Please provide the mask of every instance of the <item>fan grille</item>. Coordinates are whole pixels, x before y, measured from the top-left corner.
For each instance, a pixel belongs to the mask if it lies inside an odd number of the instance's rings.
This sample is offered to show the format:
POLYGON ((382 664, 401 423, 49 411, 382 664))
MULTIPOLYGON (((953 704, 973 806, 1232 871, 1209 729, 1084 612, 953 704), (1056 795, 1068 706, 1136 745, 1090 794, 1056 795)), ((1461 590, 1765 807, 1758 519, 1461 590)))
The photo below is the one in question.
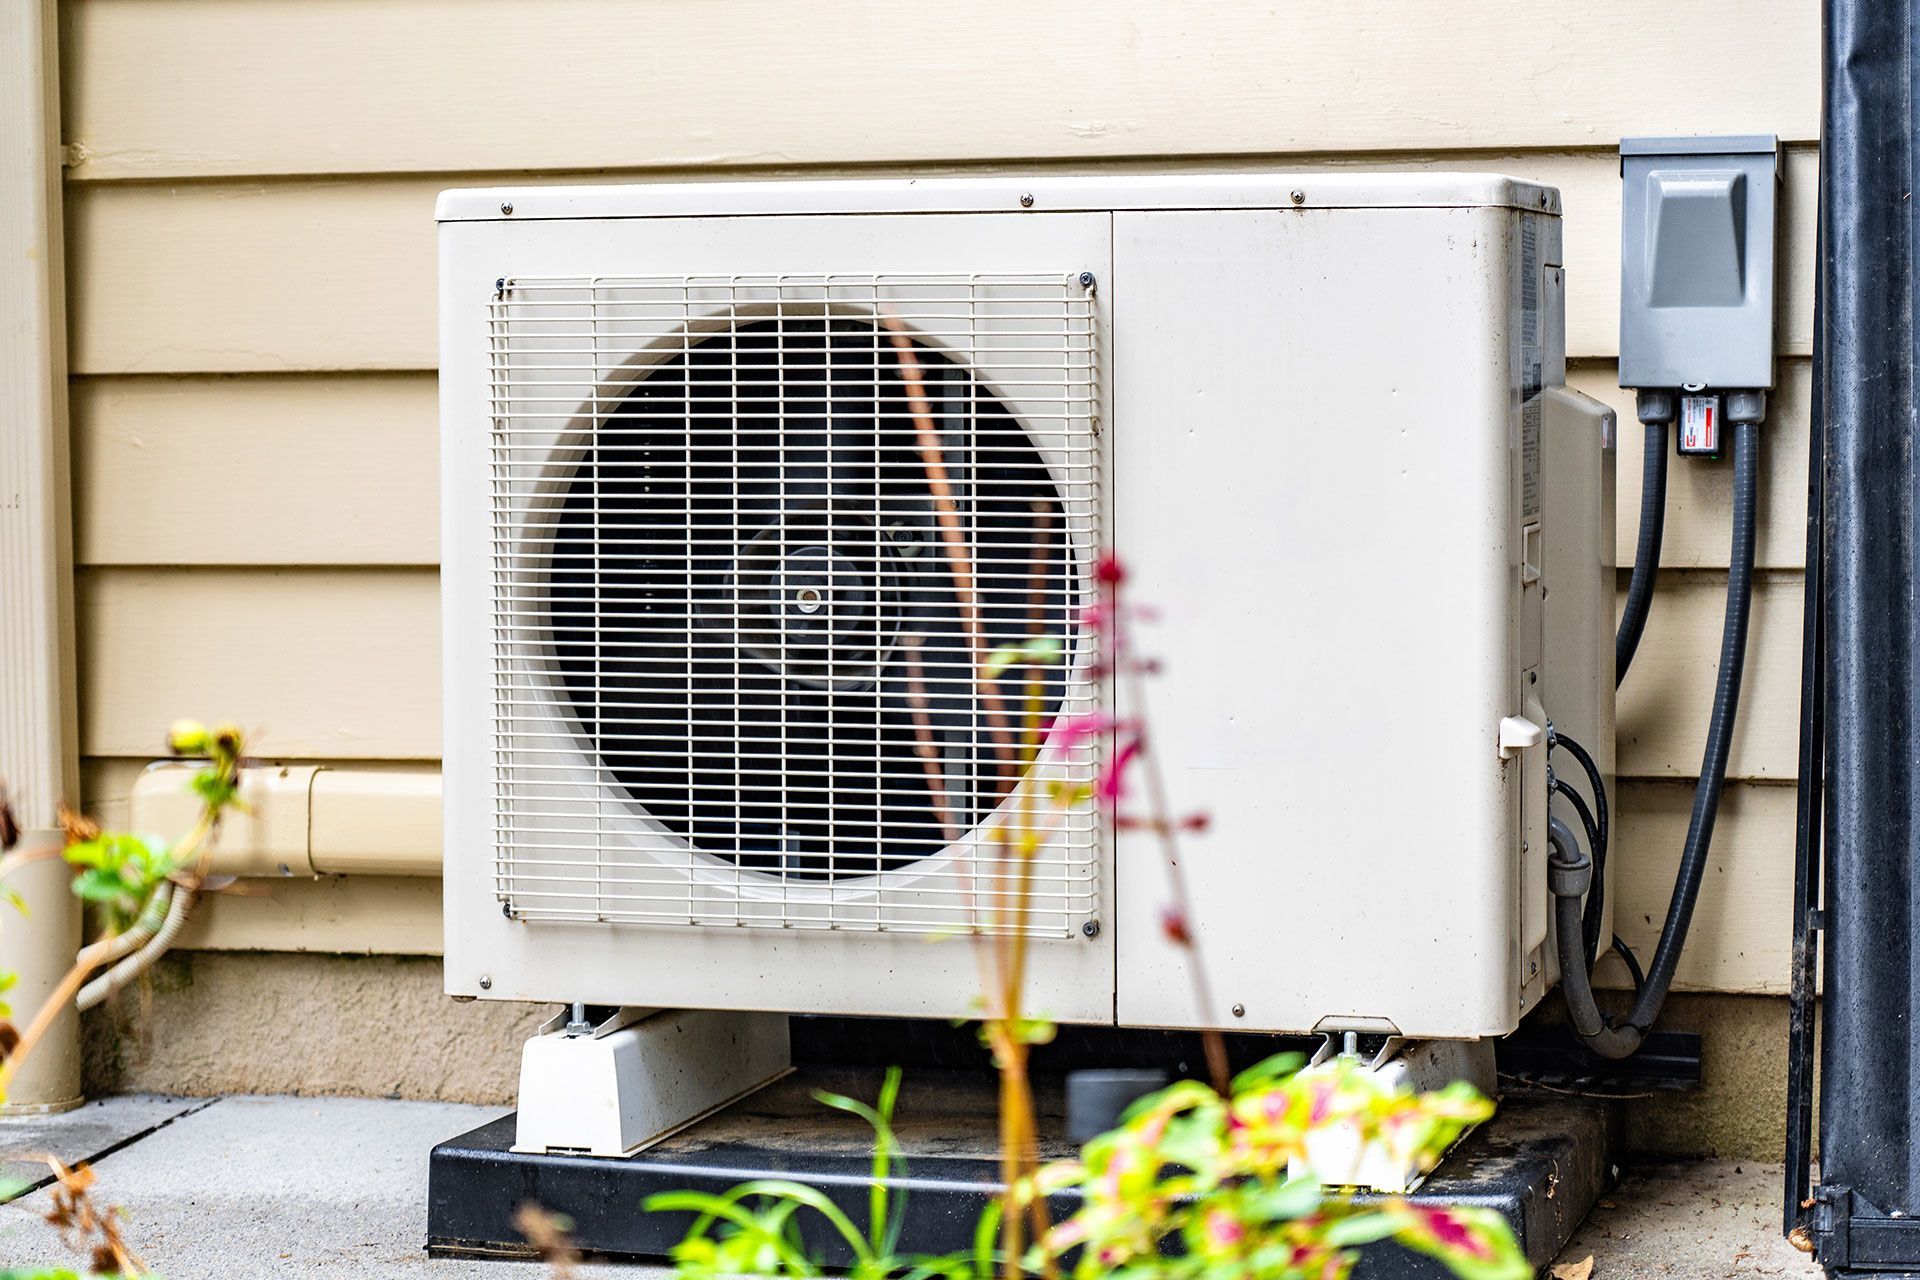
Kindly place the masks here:
MULTIPOLYGON (((1023 775, 1022 742, 1028 724, 1091 709, 1088 642, 1079 629, 1098 508, 1091 294, 1071 275, 512 279, 492 301, 496 892, 511 916, 532 919, 920 931, 1073 932, 1093 911, 1097 822, 1088 805, 1032 807, 1048 834, 1023 893, 1015 894, 1012 854, 983 821, 1007 803, 1023 775), (1039 635, 1059 640, 1064 661, 983 681, 978 662, 991 649, 1039 635)), ((1095 761, 1087 747, 1033 767, 1072 789, 1090 784, 1095 761)))

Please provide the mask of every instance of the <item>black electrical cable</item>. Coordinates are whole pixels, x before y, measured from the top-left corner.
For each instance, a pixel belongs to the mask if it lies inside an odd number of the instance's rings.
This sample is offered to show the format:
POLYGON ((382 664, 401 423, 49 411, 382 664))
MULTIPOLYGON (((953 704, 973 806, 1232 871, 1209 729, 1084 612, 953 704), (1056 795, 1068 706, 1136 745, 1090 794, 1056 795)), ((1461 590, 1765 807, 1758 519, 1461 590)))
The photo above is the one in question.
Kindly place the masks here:
POLYGON ((1593 829, 1589 831, 1589 845, 1594 866, 1594 883, 1589 895, 1583 917, 1583 942, 1590 966, 1600 954, 1600 935, 1604 911, 1606 872, 1610 851, 1609 804, 1603 777, 1593 756, 1577 741, 1556 728, 1551 731, 1550 741, 1553 747, 1563 749, 1571 755, 1586 775, 1593 800, 1593 829))
POLYGON ((1663 538, 1669 446, 1668 421, 1646 421, 1643 478, 1637 546, 1625 605, 1616 635, 1616 687, 1623 681, 1640 642, 1655 590, 1663 538))
POLYGON ((1624 1058, 1637 1050, 1659 1013, 1670 990, 1703 879, 1724 782, 1741 687, 1751 601, 1758 478, 1759 422, 1741 421, 1733 424, 1734 496, 1728 590, 1716 689, 1688 833, 1665 923, 1643 985, 1628 1016, 1617 1026, 1608 1026, 1593 999, 1585 958, 1580 893, 1568 889, 1592 868, 1571 830, 1554 820, 1550 824, 1549 884, 1553 886, 1561 974, 1571 1021, 1587 1047, 1608 1058, 1624 1058))
POLYGON ((1615 933, 1611 940, 1611 950, 1619 955, 1632 980, 1636 998, 1645 989, 1645 973, 1631 949, 1619 935, 1615 933))

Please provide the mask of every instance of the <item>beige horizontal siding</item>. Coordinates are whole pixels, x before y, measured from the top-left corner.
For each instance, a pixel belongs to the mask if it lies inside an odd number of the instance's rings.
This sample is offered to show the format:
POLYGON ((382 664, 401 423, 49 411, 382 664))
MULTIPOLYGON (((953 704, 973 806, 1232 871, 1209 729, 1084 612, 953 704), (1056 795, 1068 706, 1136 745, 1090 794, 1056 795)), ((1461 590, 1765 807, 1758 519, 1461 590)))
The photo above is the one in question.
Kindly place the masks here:
POLYGON ((440 955, 443 943, 443 901, 441 880, 427 877, 329 876, 316 878, 245 882, 243 892, 218 893, 201 901, 178 944, 182 949, 228 951, 283 951, 345 954, 440 955))
POLYGON ((81 665, 81 750, 91 756, 159 755, 165 726, 179 716, 234 720, 254 730, 261 751, 289 757, 433 759, 440 745, 437 573, 417 570, 93 569, 80 572, 76 592, 81 665))
POLYGON ((864 163, 1445 148, 1610 146, 1619 136, 1675 130, 1817 136, 1818 7, 1796 0, 1666 0, 1530 7, 1506 1, 1168 4, 1161 0, 957 0, 926 6, 875 0, 658 0, 642 5, 619 0, 341 0, 237 5, 220 0, 70 0, 67 129, 81 178, 864 163))
MULTIPOLYGON (((1677 970, 1676 985, 1683 989, 1779 994, 1787 992, 1791 934, 1795 792, 1794 787, 1735 783, 1726 789, 1691 930, 1677 970)), ((1629 781, 1621 787, 1615 929, 1645 963, 1651 958, 1665 915, 1685 837, 1693 794, 1692 785, 1629 781)), ((1619 984, 1625 971, 1611 963, 1600 971, 1609 983, 1619 984)))
MULTIPOLYGON (((1620 690, 1617 709, 1617 765, 1621 776, 1689 778, 1698 773, 1716 678, 1727 580, 1723 571, 1664 575, 1631 671, 1620 690)), ((1797 771, 1798 687, 1803 595, 1799 573, 1770 573, 1757 576, 1751 609, 1742 698, 1729 759, 1728 774, 1739 778, 1791 780, 1797 771)))
POLYGON ((77 521, 76 558, 88 565, 174 565, 433 564, 437 562, 437 418, 435 381, 430 374, 76 379, 71 398, 77 521))
MULTIPOLYGON (((434 197, 455 181, 500 181, 480 174, 463 179, 421 178, 292 183, 111 184, 78 186, 69 192, 70 272, 74 312, 72 366, 79 374, 432 368, 437 364, 434 197)), ((1617 350, 1619 210, 1617 158, 1609 151, 1573 155, 1515 152, 1399 159, 1372 167, 1463 167, 1510 172, 1559 186, 1564 195, 1569 353, 1576 357, 1612 356, 1617 350)), ((1784 190, 1786 266, 1777 344, 1783 353, 1806 354, 1811 338, 1811 256, 1817 157, 1802 148, 1790 153, 1784 190)), ((1249 168, 1296 168, 1305 162, 1267 159, 1249 168)))

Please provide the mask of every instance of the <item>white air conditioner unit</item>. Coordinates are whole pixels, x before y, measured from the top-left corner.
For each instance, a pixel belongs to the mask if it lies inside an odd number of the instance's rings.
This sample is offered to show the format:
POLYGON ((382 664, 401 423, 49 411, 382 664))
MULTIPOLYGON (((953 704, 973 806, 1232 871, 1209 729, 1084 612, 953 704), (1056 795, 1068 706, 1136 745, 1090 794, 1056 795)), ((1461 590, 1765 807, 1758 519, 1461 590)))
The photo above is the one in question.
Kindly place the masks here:
MULTIPOLYGON (((1067 1022, 1482 1039, 1509 1031, 1551 982, 1543 728, 1550 717, 1612 760, 1611 417, 1564 384, 1559 204, 1554 190, 1494 175, 1339 174, 759 183, 448 192, 441 200, 447 988, 458 996, 625 1006, 966 1017, 980 982, 963 933, 1017 927, 1032 938, 1029 1006, 1067 1022), (1047 716, 1130 703, 1091 671, 1092 642, 1080 619, 1103 547, 1127 565, 1131 598, 1161 611, 1137 636, 1163 667, 1144 687, 1173 804, 1212 818, 1186 845, 1187 877, 1217 1007, 1197 1008, 1183 951, 1163 936, 1166 870, 1155 838, 1111 829, 1090 801, 1053 826, 1016 912, 981 824, 1040 783, 1005 766, 1005 697, 980 681, 973 650, 1043 631, 1070 655, 1042 691, 1047 716), (944 554, 960 538, 974 569, 971 610, 944 554)), ((1090 745, 1039 770, 1084 783, 1098 767, 1090 745)))

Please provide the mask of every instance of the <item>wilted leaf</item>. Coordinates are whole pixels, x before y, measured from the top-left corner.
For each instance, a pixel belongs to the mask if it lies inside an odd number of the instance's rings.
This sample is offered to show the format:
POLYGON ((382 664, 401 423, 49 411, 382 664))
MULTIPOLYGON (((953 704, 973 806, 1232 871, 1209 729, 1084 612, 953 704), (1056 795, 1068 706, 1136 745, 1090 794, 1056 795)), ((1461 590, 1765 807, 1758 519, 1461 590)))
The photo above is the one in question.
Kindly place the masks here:
POLYGON ((70 845, 95 840, 102 834, 100 824, 82 814, 63 805, 58 810, 58 821, 64 834, 66 843, 70 845))
POLYGON ((1551 1280, 1589 1280, 1594 1271, 1595 1258, 1592 1254, 1576 1262, 1555 1263, 1550 1269, 1551 1280))

